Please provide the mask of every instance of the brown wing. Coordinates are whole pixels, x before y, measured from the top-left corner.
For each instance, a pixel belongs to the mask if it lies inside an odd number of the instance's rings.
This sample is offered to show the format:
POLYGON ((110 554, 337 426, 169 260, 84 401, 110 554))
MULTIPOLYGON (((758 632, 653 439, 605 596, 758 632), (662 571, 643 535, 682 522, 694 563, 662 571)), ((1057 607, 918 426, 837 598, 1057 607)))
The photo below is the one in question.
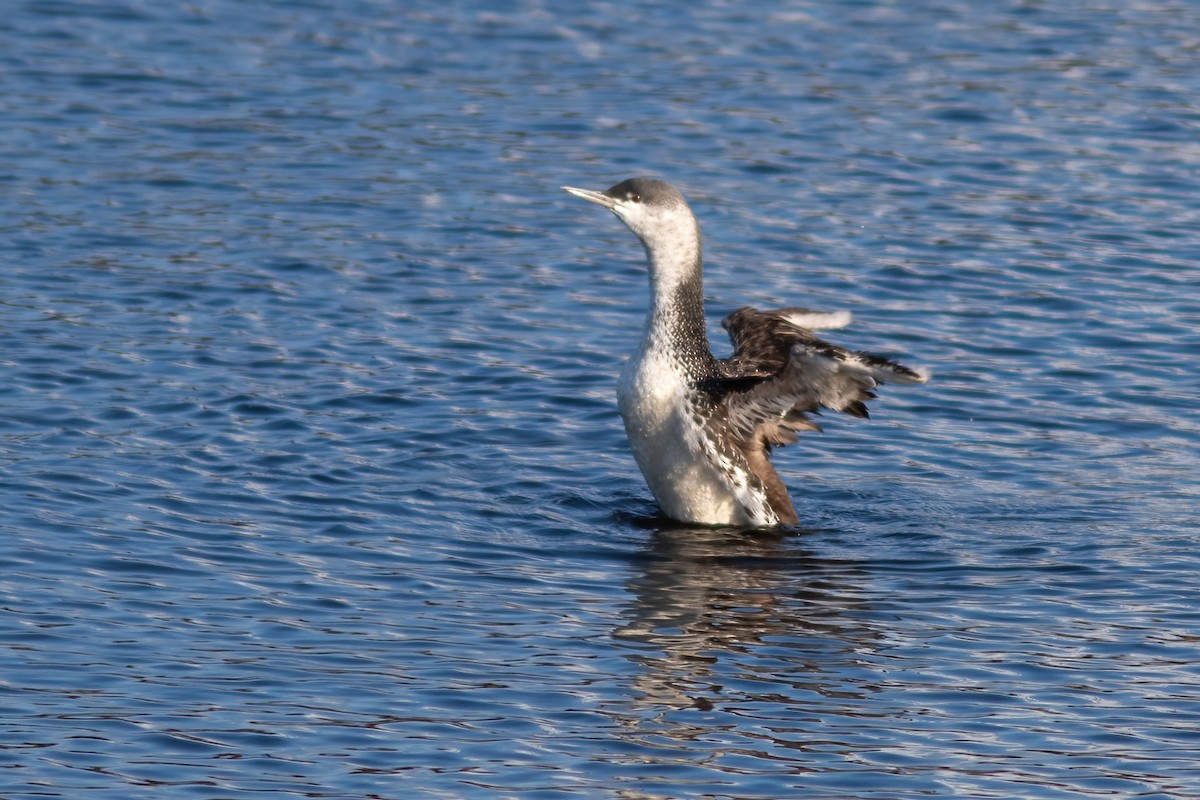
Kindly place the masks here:
POLYGON ((928 376, 882 357, 845 349, 822 340, 797 322, 806 321, 816 327, 839 327, 849 322, 848 314, 827 314, 794 308, 766 311, 745 307, 732 312, 722 323, 732 339, 734 353, 718 363, 729 391, 724 397, 730 426, 748 441, 758 440, 768 447, 795 442, 797 430, 820 430, 806 415, 827 408, 863 418, 868 416, 866 402, 875 397, 873 389, 882 382, 922 383, 928 376))

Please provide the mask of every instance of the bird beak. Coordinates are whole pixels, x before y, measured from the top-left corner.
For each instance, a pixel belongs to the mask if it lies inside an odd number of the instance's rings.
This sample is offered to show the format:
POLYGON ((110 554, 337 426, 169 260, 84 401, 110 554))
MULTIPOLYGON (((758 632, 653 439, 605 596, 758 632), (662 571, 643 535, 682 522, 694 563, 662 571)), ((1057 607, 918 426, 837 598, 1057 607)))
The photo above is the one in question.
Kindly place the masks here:
POLYGON ((563 189, 572 195, 602 206, 610 210, 612 210, 616 204, 617 200, 601 192, 564 186, 563 189))

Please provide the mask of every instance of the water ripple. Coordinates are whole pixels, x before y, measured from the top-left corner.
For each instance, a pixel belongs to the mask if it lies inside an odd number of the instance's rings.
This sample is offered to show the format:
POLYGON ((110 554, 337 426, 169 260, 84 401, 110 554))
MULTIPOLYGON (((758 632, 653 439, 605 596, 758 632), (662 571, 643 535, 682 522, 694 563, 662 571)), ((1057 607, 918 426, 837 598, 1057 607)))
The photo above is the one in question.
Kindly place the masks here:
POLYGON ((651 798, 1200 797, 1200 689, 1196 538, 1198 261, 1192 7, 1170 0, 1132 4, 838 3, 750 13, 732 6, 561 9, 381 3, 242 4, 212 0, 180 8, 58 0, 15 8, 4 21, 0 243, 6 266, 0 308, 0 528, 0 731, 6 799, 106 796, 145 790, 157 797, 651 798), (850 309, 857 320, 838 340, 931 366, 931 385, 881 397, 871 423, 826 418, 826 431, 778 454, 804 525, 771 535, 687 529, 659 517, 628 453, 611 391, 641 325, 646 285, 637 244, 616 222, 561 196, 560 184, 603 186, 648 171, 681 184, 705 227, 710 317, 747 302, 850 309))

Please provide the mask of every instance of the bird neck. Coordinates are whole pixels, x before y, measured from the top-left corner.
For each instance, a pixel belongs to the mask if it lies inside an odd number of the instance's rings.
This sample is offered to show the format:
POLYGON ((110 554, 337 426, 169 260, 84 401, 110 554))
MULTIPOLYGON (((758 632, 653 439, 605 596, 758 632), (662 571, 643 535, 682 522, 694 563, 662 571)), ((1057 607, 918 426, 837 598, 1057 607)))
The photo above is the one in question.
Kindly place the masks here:
POLYGON ((647 334, 657 340, 656 345, 673 352, 690 370, 698 373, 711 366, 713 359, 708 339, 704 308, 702 258, 698 240, 693 247, 658 249, 647 248, 650 265, 650 281, 652 298, 647 320, 647 334))

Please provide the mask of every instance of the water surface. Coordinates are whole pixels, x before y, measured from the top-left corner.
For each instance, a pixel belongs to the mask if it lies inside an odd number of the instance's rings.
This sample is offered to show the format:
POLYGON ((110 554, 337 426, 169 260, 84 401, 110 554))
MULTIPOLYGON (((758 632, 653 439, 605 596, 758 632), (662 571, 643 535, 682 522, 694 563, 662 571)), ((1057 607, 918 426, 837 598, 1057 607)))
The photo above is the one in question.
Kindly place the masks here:
POLYGON ((326 2, 62 3, 15 3, 0 24, 0 460, 0 740, 3 798, 928 798, 1200 798, 1200 590, 1197 586, 1200 307, 1196 7, 1186 3, 799 2, 772 10, 726 5, 326 2), (627 449, 612 394, 617 373, 636 342, 647 295, 639 245, 612 217, 559 191, 561 184, 603 188, 633 174, 658 174, 685 190, 705 230, 711 319, 744 303, 847 308, 857 319, 837 340, 932 368, 927 387, 886 387, 869 423, 825 417, 826 431, 777 454, 803 524, 771 535, 687 529, 660 520, 627 449))

